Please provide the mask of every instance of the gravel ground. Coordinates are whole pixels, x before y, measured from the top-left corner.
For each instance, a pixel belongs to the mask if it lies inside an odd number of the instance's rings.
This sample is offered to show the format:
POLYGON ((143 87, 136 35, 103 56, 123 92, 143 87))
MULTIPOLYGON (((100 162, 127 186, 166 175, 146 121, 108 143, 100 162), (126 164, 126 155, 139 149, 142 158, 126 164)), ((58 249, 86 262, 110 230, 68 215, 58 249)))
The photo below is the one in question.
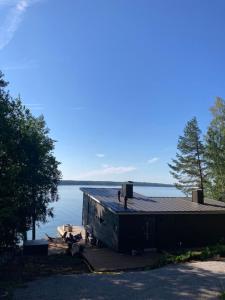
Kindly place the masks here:
POLYGON ((169 265, 165 267, 149 271, 133 272, 127 272, 115 274, 100 274, 60 275, 44 278, 28 283, 26 288, 17 289, 14 294, 13 300, 68 300, 80 299, 85 300, 95 299, 100 300, 119 299, 130 299, 134 300, 139 299, 163 299, 167 300, 172 299, 218 299, 219 294, 225 290, 225 262, 221 261, 209 261, 205 262, 197 262, 173 265, 169 265))

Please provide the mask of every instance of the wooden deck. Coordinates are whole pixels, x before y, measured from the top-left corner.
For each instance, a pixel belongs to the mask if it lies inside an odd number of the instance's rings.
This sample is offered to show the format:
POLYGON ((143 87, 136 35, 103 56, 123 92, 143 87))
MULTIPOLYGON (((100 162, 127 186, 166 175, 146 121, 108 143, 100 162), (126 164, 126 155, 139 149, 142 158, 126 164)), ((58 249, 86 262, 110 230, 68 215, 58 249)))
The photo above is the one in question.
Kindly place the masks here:
POLYGON ((89 265, 92 270, 96 272, 118 271, 125 270, 141 269, 147 267, 153 267, 158 261, 160 257, 160 253, 152 252, 145 253, 141 255, 133 256, 126 254, 118 253, 106 248, 85 247, 83 254, 84 258, 89 265))

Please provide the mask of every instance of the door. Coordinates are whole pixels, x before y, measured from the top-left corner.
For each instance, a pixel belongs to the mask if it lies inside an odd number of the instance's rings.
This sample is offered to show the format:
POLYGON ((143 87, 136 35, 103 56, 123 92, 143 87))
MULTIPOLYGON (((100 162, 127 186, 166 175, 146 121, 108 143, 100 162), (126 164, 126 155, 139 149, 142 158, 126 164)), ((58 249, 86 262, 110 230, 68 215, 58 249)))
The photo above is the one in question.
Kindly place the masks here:
POLYGON ((155 248, 155 217, 146 217, 144 220, 144 237, 143 235, 144 241, 144 248, 155 248))

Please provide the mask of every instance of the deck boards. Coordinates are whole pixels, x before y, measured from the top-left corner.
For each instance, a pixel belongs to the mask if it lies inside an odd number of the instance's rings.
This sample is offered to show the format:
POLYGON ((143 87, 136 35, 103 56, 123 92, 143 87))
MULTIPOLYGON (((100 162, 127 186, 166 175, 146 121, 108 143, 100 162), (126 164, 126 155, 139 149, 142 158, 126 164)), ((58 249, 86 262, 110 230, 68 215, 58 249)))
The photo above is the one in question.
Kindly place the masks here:
POLYGON ((138 269, 146 267, 151 267, 155 265, 160 258, 160 254, 155 252, 148 252, 141 254, 143 255, 132 256, 128 254, 119 253, 114 251, 107 248, 94 248, 96 247, 90 248, 85 248, 85 249, 82 255, 94 271, 97 272, 116 271, 134 269, 138 269))

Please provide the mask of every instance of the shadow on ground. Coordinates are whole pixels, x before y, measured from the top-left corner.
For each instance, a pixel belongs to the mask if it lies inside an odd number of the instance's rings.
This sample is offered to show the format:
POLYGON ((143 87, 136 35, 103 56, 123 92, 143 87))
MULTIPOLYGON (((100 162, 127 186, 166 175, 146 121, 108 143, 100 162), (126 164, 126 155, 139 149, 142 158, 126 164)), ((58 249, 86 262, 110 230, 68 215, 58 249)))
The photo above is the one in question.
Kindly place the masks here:
POLYGON ((120 273, 118 274, 88 274, 59 276, 50 277, 35 281, 28 284, 27 288, 17 289, 13 299, 15 300, 22 299, 36 300, 37 299, 47 300, 55 299, 53 300, 65 299, 69 300, 76 299, 96 299, 100 300, 117 299, 185 299, 216 299, 221 292, 225 290, 225 262, 219 261, 209 261, 207 262, 200 262, 172 265, 149 271, 120 273))

